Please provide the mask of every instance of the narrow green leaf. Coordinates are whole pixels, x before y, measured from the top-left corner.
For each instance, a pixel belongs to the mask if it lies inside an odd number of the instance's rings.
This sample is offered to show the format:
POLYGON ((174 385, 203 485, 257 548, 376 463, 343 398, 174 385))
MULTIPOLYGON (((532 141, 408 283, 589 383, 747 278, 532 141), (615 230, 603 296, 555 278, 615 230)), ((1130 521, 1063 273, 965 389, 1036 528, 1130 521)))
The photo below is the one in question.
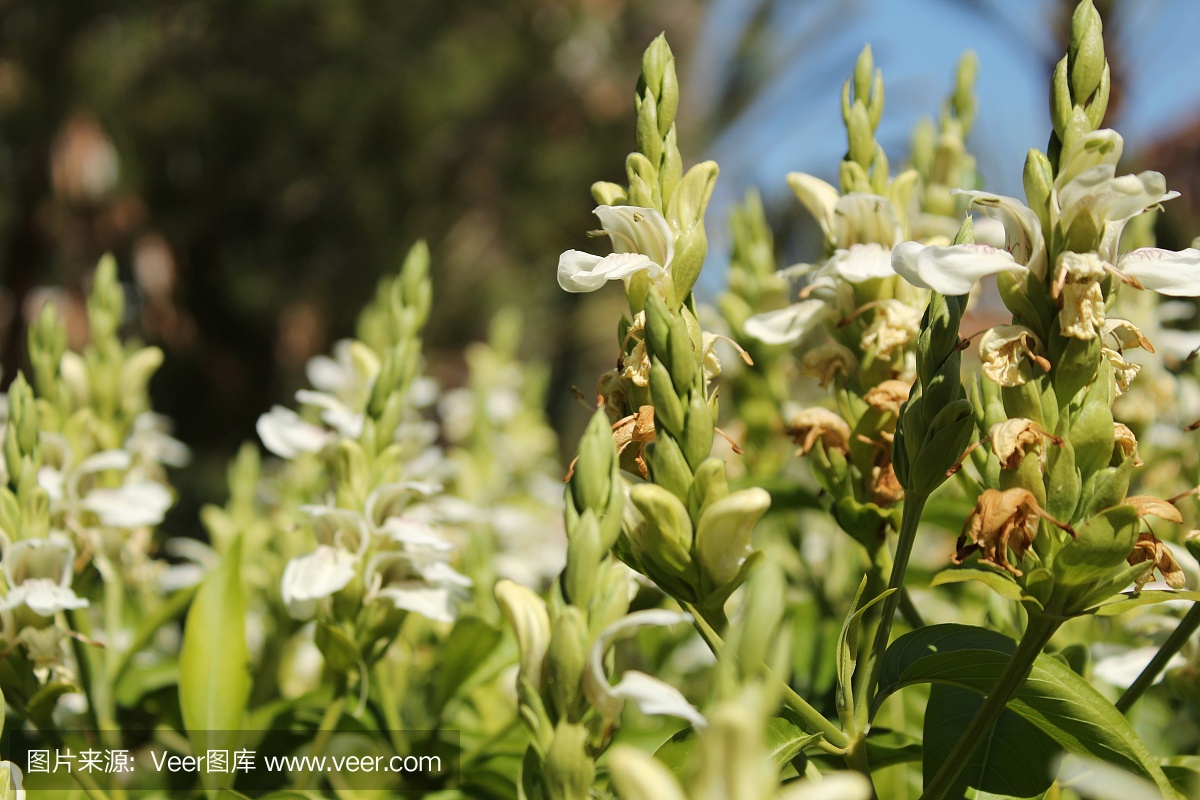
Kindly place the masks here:
POLYGON ((932 579, 930 586, 935 587, 972 581, 981 583, 994 591, 1002 597, 1009 600, 1033 602, 1041 609, 1041 604, 1033 597, 1025 593, 1011 576, 990 570, 965 566, 943 570, 932 579))
MULTIPOLYGON (((1070 667, 1044 654, 1037 659, 1028 678, 1009 704, 1011 709, 1069 751, 1151 778, 1167 798, 1174 796, 1167 777, 1124 716, 1070 667)), ((900 637, 884 655, 876 705, 904 686, 931 682, 966 689, 985 695, 995 686, 1016 647, 1016 642, 994 631, 957 624, 931 625, 900 637)))
MULTIPOLYGON (((210 748, 235 749, 236 741, 227 741, 240 730, 251 688, 248 651, 245 638, 244 602, 240 571, 241 541, 239 536, 224 555, 220 565, 205 578, 187 615, 180 655, 179 695, 183 721, 195 752, 203 752, 210 748)), ((206 773, 206 778, 227 783, 232 777, 206 773)))
POLYGON ((1110 601, 1088 610, 1088 612, 1099 616, 1114 616, 1137 607, 1175 600, 1185 600, 1195 602, 1200 602, 1200 592, 1193 591, 1147 590, 1140 592, 1128 592, 1117 595, 1110 601))

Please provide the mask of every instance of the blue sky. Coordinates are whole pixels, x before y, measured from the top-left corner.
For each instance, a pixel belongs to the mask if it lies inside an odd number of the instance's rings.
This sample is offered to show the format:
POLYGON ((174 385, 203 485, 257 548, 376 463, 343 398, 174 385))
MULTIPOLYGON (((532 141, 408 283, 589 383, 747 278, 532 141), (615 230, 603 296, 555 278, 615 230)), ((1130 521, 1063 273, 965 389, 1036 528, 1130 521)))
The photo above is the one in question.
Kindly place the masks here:
MULTIPOLYGON (((913 124, 922 116, 936 116, 952 82, 955 65, 965 49, 974 49, 979 59, 979 115, 969 143, 988 190, 1021 197, 1020 172, 1029 147, 1045 148, 1050 128, 1047 106, 1049 71, 1062 54, 1050 23, 1060 5, 1048 0, 714 0, 683 77, 685 102, 694 116, 704 119, 727 89, 736 62, 739 42, 752 19, 762 19, 765 34, 750 70, 757 88, 737 116, 714 136, 705 155, 718 161, 722 171, 710 213, 711 269, 706 269, 707 289, 719 284, 727 245, 723 222, 730 206, 751 186, 758 186, 768 204, 793 202, 783 180, 788 171, 810 172, 833 182, 846 144, 840 113, 840 89, 863 45, 870 42, 886 85, 886 106, 878 135, 895 169, 904 161, 913 124)), ((1190 0, 1123 0, 1105 22, 1108 47, 1123 76, 1125 93, 1112 125, 1126 138, 1126 153, 1133 153, 1200 116, 1200 3, 1190 0)))

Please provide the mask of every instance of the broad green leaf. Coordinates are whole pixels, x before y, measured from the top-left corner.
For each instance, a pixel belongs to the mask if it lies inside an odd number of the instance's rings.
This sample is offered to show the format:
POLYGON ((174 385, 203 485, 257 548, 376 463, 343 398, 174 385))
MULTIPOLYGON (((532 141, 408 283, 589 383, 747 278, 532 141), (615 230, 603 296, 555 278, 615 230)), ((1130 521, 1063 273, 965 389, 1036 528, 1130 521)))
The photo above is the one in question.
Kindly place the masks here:
MULTIPOLYGON (((1057 659, 1043 655, 1037 659, 1026 682, 1007 706, 1069 751, 1151 778, 1168 798, 1173 791, 1157 760, 1152 756, 1124 716, 1082 678, 1057 659)), ((985 695, 996 685, 1017 643, 997 632, 958 624, 931 625, 902 636, 884 653, 877 704, 902 687, 923 683, 934 683, 968 689, 985 695)))
POLYGON ((946 569, 938 573, 929 584, 934 587, 972 581, 981 583, 996 592, 1003 598, 1016 601, 1026 601, 1034 603, 1041 609, 1041 603, 1035 598, 1025 593, 1011 576, 990 570, 971 567, 959 567, 946 569))
POLYGON ((1191 591, 1147 590, 1140 592, 1128 592, 1118 595, 1111 600, 1089 610, 1089 612, 1100 616, 1114 616, 1137 607, 1175 600, 1182 600, 1196 602, 1200 602, 1200 592, 1191 591))
POLYGON ((197 587, 188 587, 174 593, 140 623, 129 646, 121 653, 120 659, 113 673, 112 682, 117 685, 130 665, 132 657, 149 644, 161 627, 183 613, 196 594, 197 587))
POLYGON ((1200 796, 1200 756, 1194 755, 1181 755, 1162 758, 1160 762, 1167 776, 1175 787, 1186 797, 1195 797, 1200 796))
MULTIPOLYGON (((961 796, 970 788, 981 794, 1017 798, 1033 798, 1042 795, 1053 781, 1056 759, 1061 751, 1049 737, 1010 709, 1005 709, 993 729, 982 741, 964 770, 955 789, 948 793, 949 798, 961 796)), ((941 767, 983 703, 983 697, 975 692, 953 686, 935 685, 932 689, 924 723, 923 777, 927 785, 941 767)))
MULTIPOLYGON (((183 720, 195 753, 211 749, 235 749, 237 742, 232 740, 241 727, 251 688, 250 659, 245 637, 244 603, 240 572, 241 542, 239 537, 222 557, 221 564, 205 578, 187 615, 180 655, 179 697, 183 720)), ((233 778, 204 772, 207 780, 227 782, 233 778)))

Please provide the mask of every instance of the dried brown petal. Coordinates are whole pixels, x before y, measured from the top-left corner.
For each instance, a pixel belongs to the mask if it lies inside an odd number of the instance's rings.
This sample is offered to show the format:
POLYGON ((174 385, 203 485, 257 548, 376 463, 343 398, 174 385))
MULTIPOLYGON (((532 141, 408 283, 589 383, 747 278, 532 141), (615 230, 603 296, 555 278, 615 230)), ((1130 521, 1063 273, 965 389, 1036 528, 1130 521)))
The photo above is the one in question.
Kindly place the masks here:
POLYGON ((877 410, 890 413, 895 416, 899 416, 900 407, 908 399, 911 389, 911 384, 902 380, 890 379, 882 382, 868 391, 864 398, 868 405, 877 410))
POLYGON ((952 560, 958 564, 975 551, 981 552, 981 562, 1006 571, 1015 576, 1023 575, 1022 571, 1008 561, 1008 549, 1012 550, 1017 560, 1021 559, 1032 545, 1040 517, 1069 531, 1069 527, 1059 522, 1041 509, 1032 493, 1022 488, 1011 488, 1006 490, 986 489, 980 496, 975 507, 967 519, 958 541, 958 550, 952 560))
POLYGON ((1153 496, 1134 496, 1126 498, 1125 503, 1134 507, 1140 517, 1152 516, 1182 525, 1183 520, 1182 515, 1176 507, 1167 501, 1153 496))
POLYGON ((828 409, 813 407, 800 412, 791 422, 791 433, 796 444, 800 446, 800 455, 807 454, 818 441, 822 442, 827 449, 839 450, 844 453, 849 451, 850 427, 843 418, 828 409))

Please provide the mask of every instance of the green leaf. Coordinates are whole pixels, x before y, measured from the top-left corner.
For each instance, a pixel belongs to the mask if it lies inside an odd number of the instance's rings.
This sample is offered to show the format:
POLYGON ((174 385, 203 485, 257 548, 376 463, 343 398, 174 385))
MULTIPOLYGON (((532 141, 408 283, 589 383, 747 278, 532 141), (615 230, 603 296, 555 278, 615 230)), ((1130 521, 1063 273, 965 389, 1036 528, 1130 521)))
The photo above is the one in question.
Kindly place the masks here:
MULTIPOLYGON (((1040 796, 1053 782, 1054 762, 1060 750, 1048 736, 1010 709, 1005 709, 993 729, 983 740, 965 767, 958 784, 947 796, 959 797, 969 788, 1006 797, 1027 798, 1040 796)), ((984 701, 981 695, 969 690, 952 686, 934 685, 931 691, 924 724, 923 776, 927 784, 936 774, 984 701)))
POLYGON ((1186 600, 1194 602, 1200 602, 1200 592, 1194 591, 1148 590, 1140 592, 1128 592, 1118 595, 1110 601, 1090 609, 1088 613, 1092 613, 1099 616, 1114 616, 1134 608, 1174 600, 1186 600))
POLYGON ((1025 593, 1011 576, 990 570, 965 566, 944 570, 936 575, 930 583, 930 587, 935 587, 971 581, 979 582, 990 588, 1002 597, 1009 600, 1031 602, 1042 608, 1041 603, 1034 597, 1025 593))
POLYGON ((856 667, 859 648, 859 636, 862 618, 866 611, 896 590, 892 589, 886 590, 860 607, 859 602, 868 581, 864 575, 852 602, 850 612, 845 619, 838 640, 836 653, 838 682, 837 689, 838 696, 837 705, 844 725, 849 726, 854 718, 854 689, 852 680, 856 667))
POLYGON ((437 688, 437 703, 439 708, 443 707, 471 675, 476 670, 485 663, 487 657, 502 639, 501 631, 479 618, 467 616, 459 619, 442 646, 439 661, 437 688))
MULTIPOLYGON (((1070 752, 1104 761, 1125 770, 1148 776, 1168 798, 1173 793, 1161 768, 1126 719, 1114 706, 1064 663, 1042 654, 1035 662, 1028 678, 1007 706, 1070 752)), ((956 624, 930 625, 900 637, 884 654, 876 705, 904 686, 931 683, 967 689, 986 695, 996 685, 1017 644, 996 631, 956 624)))
MULTIPOLYGON (((220 565, 205 578, 187 615, 180 655, 179 697, 183 720, 195 753, 211 749, 236 749, 234 738, 240 729, 251 688, 250 659, 245 637, 244 600, 240 574, 241 540, 239 536, 224 555, 220 565)), ((206 781, 230 781, 233 776, 205 772, 206 781)))
POLYGON ((1116 569, 1125 565, 1125 559, 1132 550, 1138 534, 1140 520, 1135 509, 1128 505, 1120 505, 1108 509, 1090 518, 1076 529, 1077 537, 1074 541, 1069 541, 1056 556, 1053 565, 1056 581, 1065 586, 1079 586, 1103 579, 1116 569))

